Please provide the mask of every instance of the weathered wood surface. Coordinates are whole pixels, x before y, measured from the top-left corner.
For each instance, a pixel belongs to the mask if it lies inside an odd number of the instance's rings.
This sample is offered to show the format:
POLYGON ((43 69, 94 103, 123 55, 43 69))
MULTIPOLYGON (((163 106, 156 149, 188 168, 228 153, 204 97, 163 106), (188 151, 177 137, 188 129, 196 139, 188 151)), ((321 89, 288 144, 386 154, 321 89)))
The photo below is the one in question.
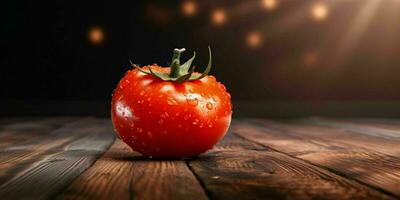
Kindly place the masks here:
POLYGON ((139 154, 135 153, 125 144, 121 140, 117 139, 111 147, 91 168, 86 171, 67 188, 58 198, 63 199, 121 199, 119 200, 129 199, 207 199, 205 192, 187 166, 185 161, 181 160, 153 160, 141 157, 139 154))
POLYGON ((400 142, 388 140, 386 136, 380 137, 376 135, 364 134, 358 134, 340 129, 322 126, 309 124, 302 121, 279 122, 268 120, 247 120, 244 122, 238 122, 233 125, 233 130, 242 136, 248 139, 271 147, 282 152, 308 161, 316 165, 330 170, 343 176, 353 179, 391 195, 400 197, 400 165, 399 150, 400 142))
POLYGON ((112 127, 108 120, 85 119, 74 123, 69 124, 46 135, 41 136, 2 151, 3 155, 1 158, 0 167, 2 171, 7 170, 12 176, 6 174, 6 178, 0 186, 0 197, 3 199, 47 199, 52 197, 62 191, 69 183, 83 172, 88 167, 107 149, 114 139, 112 127))
MULTIPOLYGON (((230 141, 229 150, 214 150, 190 162, 190 166, 203 182, 209 194, 211 199, 339 199, 366 199, 370 198, 375 199, 392 199, 392 197, 383 194, 356 182, 337 175, 333 173, 303 161, 264 147, 256 143, 245 140, 247 148, 243 149, 243 138, 236 146, 230 141)), ((236 134, 232 133, 230 138, 239 138, 236 134)))
POLYGON ((234 120, 231 127, 231 132, 213 149, 196 158, 184 160, 165 160, 145 158, 134 152, 120 140, 115 138, 110 120, 106 119, 64 117, 66 118, 28 118, 0 119, 0 199, 400 199, 400 120, 392 119, 336 119, 314 118, 284 121, 280 120, 250 119, 234 120))

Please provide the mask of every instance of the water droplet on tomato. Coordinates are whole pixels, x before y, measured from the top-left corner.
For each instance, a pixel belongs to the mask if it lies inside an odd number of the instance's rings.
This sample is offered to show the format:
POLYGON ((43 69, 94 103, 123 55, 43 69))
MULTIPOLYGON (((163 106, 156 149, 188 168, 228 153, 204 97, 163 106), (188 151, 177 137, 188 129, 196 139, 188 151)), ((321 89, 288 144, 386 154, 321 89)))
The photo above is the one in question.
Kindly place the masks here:
POLYGON ((173 98, 169 98, 167 102, 168 105, 177 105, 178 104, 177 101, 173 98))
POLYGON ((204 124, 202 123, 200 123, 199 127, 202 128, 203 128, 204 124))
POLYGON ((143 96, 145 93, 146 92, 142 90, 139 94, 141 95, 139 96, 143 96))
POLYGON ((192 116, 189 114, 184 116, 184 120, 187 120, 192 116))
POLYGON ((142 130, 144 129, 140 128, 135 129, 140 133, 144 131, 142 130))
POLYGON ((218 85, 219 88, 225 91, 226 89, 226 88, 223 84, 219 82, 218 85))
POLYGON ((178 128, 182 128, 182 125, 180 124, 179 123, 178 128))
POLYGON ((191 124, 196 125, 199 123, 197 121, 192 121, 194 122, 191 124))
POLYGON ((209 102, 207 102, 206 107, 208 110, 212 110, 213 108, 213 104, 209 102))
POLYGON ((186 99, 188 104, 192 106, 197 106, 198 105, 198 101, 197 98, 192 99, 188 98, 186 99))
POLYGON ((147 134, 151 139, 153 136, 152 132, 148 131, 147 134))
POLYGON ((209 123, 208 126, 210 128, 214 125, 211 123, 209 123))
POLYGON ((150 102, 151 101, 151 97, 148 97, 147 100, 148 101, 150 102))
POLYGON ((165 117, 169 117, 169 114, 166 112, 164 112, 165 117))
POLYGON ((162 125, 163 124, 163 120, 161 118, 158 122, 159 125, 162 125))

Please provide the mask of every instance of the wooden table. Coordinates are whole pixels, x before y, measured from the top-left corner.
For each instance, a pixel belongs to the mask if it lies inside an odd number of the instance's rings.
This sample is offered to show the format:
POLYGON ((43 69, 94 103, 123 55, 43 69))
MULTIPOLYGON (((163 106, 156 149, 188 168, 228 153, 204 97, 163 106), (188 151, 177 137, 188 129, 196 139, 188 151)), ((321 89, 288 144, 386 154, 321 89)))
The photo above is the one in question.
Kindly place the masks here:
POLYGON ((250 119, 237 119, 233 121, 229 133, 215 148, 196 158, 185 160, 165 160, 145 158, 134 152, 120 140, 116 138, 110 120, 86 117, 58 117, 56 118, 17 118, 0 120, 0 199, 165 199, 400 199, 400 120, 390 119, 339 119, 313 118, 290 120, 250 119))

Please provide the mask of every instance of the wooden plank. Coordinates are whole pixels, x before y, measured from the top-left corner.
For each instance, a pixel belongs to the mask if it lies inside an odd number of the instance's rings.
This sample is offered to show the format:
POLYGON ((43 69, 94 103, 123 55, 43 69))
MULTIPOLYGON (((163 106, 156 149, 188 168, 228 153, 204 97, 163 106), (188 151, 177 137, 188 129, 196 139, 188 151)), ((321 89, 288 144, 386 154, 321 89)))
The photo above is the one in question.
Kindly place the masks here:
POLYGON ((400 131, 400 120, 398 119, 375 119, 365 118, 359 119, 361 118, 358 118, 354 119, 339 119, 342 121, 359 124, 366 126, 380 128, 397 131, 400 131))
MULTIPOLYGON (((191 160, 189 163, 193 171, 203 183, 211 199, 339 199, 395 199, 387 195, 381 193, 365 186, 354 181, 347 179, 298 159, 294 158, 282 153, 264 148, 256 150, 252 148, 247 149, 239 148, 235 151, 233 147, 228 150, 212 151, 199 157, 199 159, 191 160)), ((255 146, 261 146, 253 142, 245 141, 255 146)), ((235 141, 240 137, 234 136, 235 141)))
POLYGON ((0 185, 1 185, 24 170, 29 167, 37 161, 42 159, 47 156, 55 152, 61 151, 65 145, 69 144, 70 142, 85 136, 85 126, 87 129, 87 124, 93 122, 93 119, 87 118, 69 124, 59 129, 52 131, 47 134, 38 134, 38 137, 28 138, 18 143, 2 149, 0 152, 0 185))
POLYGON ((272 121, 256 120, 251 123, 237 122, 232 126, 234 131, 247 139, 258 142, 278 150, 308 161, 317 165, 322 166, 328 169, 344 176, 349 177, 391 195, 400 197, 400 189, 398 186, 400 182, 400 158, 374 151, 353 140, 353 135, 347 131, 348 139, 342 135, 346 132, 341 132, 337 130, 332 131, 328 128, 322 128, 317 126, 289 123, 280 123, 272 121))
POLYGON ((365 134, 371 136, 380 137, 385 138, 391 140, 395 140, 400 141, 400 130, 395 130, 387 129, 359 124, 353 123, 352 122, 330 119, 315 118, 308 120, 311 122, 318 125, 333 127, 342 129, 354 132, 361 134, 365 134))
POLYGON ((239 137, 237 135, 233 134, 231 130, 228 130, 228 132, 220 142, 212 149, 207 152, 222 151, 232 151, 251 150, 267 150, 268 148, 264 146, 249 141, 239 137))
MULTIPOLYGON (((10 150, 16 150, 18 155, 19 150, 28 155, 20 157, 20 159, 26 159, 30 161, 26 163, 12 161, 12 166, 19 168, 23 165, 24 170, 19 170, 16 174, 14 170, 11 170, 15 176, 11 179, 0 185, 0 197, 3 199, 25 199, 28 197, 34 199, 47 199, 52 197, 64 189, 69 183, 83 172, 87 168, 110 146, 114 139, 114 136, 111 122, 109 120, 89 119, 74 123, 52 132, 49 136, 38 137, 39 140, 28 141, 26 144, 18 146, 17 149, 7 149, 10 150), (32 150, 37 153, 32 155, 32 150)), ((10 163, 6 160, 0 164, 1 167, 10 163)))
MULTIPOLYGON (((293 121, 288 124, 284 124, 285 128, 289 129, 297 132, 295 133, 301 132, 301 135, 310 138, 317 138, 326 142, 330 144, 336 144, 336 146, 340 146, 346 149, 353 149, 356 147, 363 149, 365 149, 365 151, 382 153, 388 155, 400 158, 400 141, 392 138, 382 137, 376 134, 365 134, 352 131, 346 129, 338 128, 334 126, 327 126, 320 124, 320 120, 302 120, 298 121, 293 121)), ((281 123, 275 123, 269 120, 268 125, 281 127, 281 123)))
POLYGON ((205 192, 197 181, 195 177, 188 168, 184 160, 166 160, 148 159, 140 156, 138 153, 134 152, 118 138, 108 151, 90 168, 75 180, 58 198, 61 199, 150 199, 207 199, 205 192))
POLYGON ((0 127, 0 151, 5 148, 14 145, 18 143, 24 142, 29 139, 30 140, 38 136, 50 133, 51 131, 61 127, 67 123, 77 120, 77 118, 71 117, 58 117, 54 118, 43 118, 21 119, 17 118, 13 119, 6 119, 7 123, 1 124, 0 127))

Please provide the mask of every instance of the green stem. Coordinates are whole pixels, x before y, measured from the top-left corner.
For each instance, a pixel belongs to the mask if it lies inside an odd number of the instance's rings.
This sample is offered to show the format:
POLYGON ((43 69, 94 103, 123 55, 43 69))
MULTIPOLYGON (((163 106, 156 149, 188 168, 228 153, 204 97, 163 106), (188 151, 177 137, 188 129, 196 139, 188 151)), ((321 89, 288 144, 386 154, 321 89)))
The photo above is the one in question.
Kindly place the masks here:
POLYGON ((173 78, 177 78, 179 76, 180 68, 179 70, 180 64, 180 57, 181 53, 185 51, 187 49, 183 48, 181 49, 174 49, 173 54, 173 55, 170 66, 171 71, 170 72, 169 76, 173 78))

